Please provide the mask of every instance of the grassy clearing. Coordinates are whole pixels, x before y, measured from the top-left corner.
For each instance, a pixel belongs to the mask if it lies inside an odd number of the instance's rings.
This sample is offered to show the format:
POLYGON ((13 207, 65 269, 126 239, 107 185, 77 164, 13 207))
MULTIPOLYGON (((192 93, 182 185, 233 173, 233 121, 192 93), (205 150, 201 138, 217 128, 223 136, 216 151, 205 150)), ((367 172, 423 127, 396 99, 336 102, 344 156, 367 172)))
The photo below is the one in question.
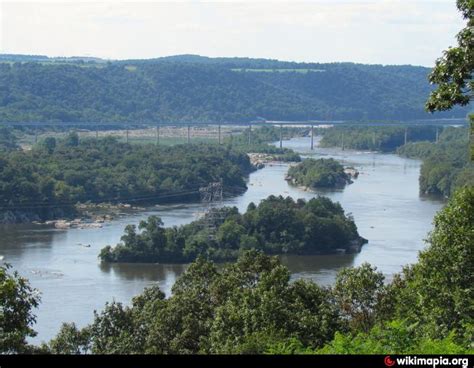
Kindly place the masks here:
POLYGON ((325 70, 321 69, 268 69, 249 69, 238 68, 234 69, 230 69, 233 71, 238 72, 248 72, 269 73, 297 73, 306 74, 310 72, 325 72, 325 70))

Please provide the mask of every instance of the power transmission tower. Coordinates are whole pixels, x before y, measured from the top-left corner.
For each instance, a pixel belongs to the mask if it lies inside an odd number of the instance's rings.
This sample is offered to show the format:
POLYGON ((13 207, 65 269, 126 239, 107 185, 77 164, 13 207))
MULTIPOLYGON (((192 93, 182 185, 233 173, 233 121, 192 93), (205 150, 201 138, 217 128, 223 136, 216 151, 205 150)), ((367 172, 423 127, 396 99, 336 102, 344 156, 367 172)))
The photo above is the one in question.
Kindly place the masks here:
POLYGON ((199 190, 201 197, 201 202, 204 204, 205 208, 202 219, 203 227, 209 235, 209 239, 215 239, 216 234, 218 225, 222 222, 224 214, 218 209, 222 207, 223 197, 223 185, 222 178, 219 182, 215 182, 209 183, 209 185, 205 187, 201 187, 199 190))

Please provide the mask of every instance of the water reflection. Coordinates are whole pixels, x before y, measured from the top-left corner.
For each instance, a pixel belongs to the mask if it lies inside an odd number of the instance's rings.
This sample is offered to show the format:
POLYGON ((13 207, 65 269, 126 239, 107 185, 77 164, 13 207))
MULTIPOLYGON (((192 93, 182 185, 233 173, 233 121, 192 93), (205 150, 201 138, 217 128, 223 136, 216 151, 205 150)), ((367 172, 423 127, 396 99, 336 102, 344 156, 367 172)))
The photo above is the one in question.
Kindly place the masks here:
POLYGON ((164 286, 162 289, 166 295, 170 295, 171 288, 177 278, 187 269, 188 265, 180 264, 149 264, 143 263, 133 264, 129 263, 117 264, 105 264, 101 263, 99 266, 101 271, 119 279, 125 279, 129 281, 142 282, 147 282, 151 280, 160 282, 160 286, 164 286))

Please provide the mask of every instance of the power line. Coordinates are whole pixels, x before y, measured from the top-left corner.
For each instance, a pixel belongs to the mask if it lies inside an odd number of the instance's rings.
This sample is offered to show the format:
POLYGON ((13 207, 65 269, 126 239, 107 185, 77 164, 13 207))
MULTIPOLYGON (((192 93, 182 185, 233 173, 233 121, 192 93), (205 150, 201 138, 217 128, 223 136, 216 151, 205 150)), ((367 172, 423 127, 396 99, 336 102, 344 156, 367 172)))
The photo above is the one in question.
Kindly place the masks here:
MULTIPOLYGON (((150 200, 156 200, 176 197, 194 194, 202 194, 201 189, 204 187, 195 187, 188 190, 174 192, 163 194, 158 194, 142 196, 120 197, 109 197, 93 199, 85 199, 84 202, 74 201, 62 201, 53 203, 45 202, 23 202, 17 205, 9 206, 0 206, 0 210, 32 209, 47 208, 62 207, 71 206, 89 201, 92 201, 96 203, 111 201, 115 202, 119 201, 128 202, 136 202, 150 200)), ((234 186, 225 186, 229 190, 224 191, 222 187, 219 201, 215 199, 219 198, 216 194, 212 195, 213 200, 208 202, 215 202, 222 203, 224 193, 230 195, 241 194, 245 192, 245 188, 234 186)))

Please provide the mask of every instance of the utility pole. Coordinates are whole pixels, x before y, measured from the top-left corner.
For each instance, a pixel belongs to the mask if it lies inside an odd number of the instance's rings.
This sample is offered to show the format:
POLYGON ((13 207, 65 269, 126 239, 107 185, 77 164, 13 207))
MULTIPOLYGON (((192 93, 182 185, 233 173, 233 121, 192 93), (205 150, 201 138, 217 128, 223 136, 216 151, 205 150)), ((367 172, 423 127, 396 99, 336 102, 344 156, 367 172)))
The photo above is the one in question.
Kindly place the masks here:
POLYGON ((344 149, 344 132, 342 132, 341 135, 341 145, 343 151, 344 149))
POLYGON ((314 150, 314 125, 311 125, 311 150, 314 150))
POLYGON ((187 143, 190 144, 190 125, 188 125, 187 128, 187 143))
POLYGON ((405 146, 407 144, 408 132, 408 127, 405 128, 404 138, 404 142, 405 146))
POLYGON ((250 147, 251 141, 251 135, 252 125, 249 125, 248 138, 248 144, 250 147))
POLYGON ((439 141, 439 127, 437 127, 436 130, 436 143, 440 142, 439 141))
POLYGON ((282 124, 280 124, 280 149, 282 149, 282 128, 283 130, 282 124))
POLYGON ((127 124, 126 129, 126 143, 129 143, 129 129, 127 124))
POLYGON ((221 142, 221 125, 218 125, 218 143, 220 146, 221 142))
POLYGON ((160 127, 159 122, 156 127, 156 145, 159 145, 160 141, 160 127))

